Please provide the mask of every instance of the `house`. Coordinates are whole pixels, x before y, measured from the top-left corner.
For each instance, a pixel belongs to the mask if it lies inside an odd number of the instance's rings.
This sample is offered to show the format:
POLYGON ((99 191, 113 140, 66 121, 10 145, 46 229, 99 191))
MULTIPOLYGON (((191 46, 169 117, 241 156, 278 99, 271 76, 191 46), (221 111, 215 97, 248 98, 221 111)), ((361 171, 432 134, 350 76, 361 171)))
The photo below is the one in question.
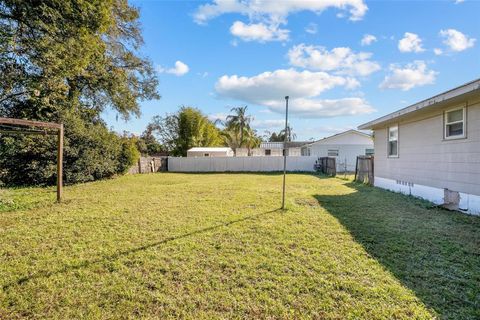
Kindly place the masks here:
MULTIPOLYGON (((262 142, 258 148, 254 148, 250 150, 250 156, 283 156, 284 142, 262 142)), ((301 141, 290 141, 285 144, 287 152, 287 156, 301 156, 301 147, 309 142, 301 141)), ((237 148, 236 153, 237 157, 245 156, 249 156, 249 150, 246 148, 237 148)))
POLYGON ((474 214, 480 214, 480 79, 478 79, 432 97, 362 125, 358 128, 364 130, 369 129, 374 131, 375 158, 374 163, 374 185, 383 188, 423 198, 437 204, 446 206, 451 209, 457 209, 474 214))
POLYGON ((337 172, 351 171, 355 170, 357 156, 368 155, 373 155, 374 151, 374 146, 372 136, 368 134, 352 129, 338 134, 333 135, 305 145, 301 149, 301 155, 305 156, 328 157, 336 157, 337 172))
POLYGON ((234 153, 232 149, 228 147, 194 147, 188 150, 187 151, 187 157, 230 157, 234 156, 234 153))

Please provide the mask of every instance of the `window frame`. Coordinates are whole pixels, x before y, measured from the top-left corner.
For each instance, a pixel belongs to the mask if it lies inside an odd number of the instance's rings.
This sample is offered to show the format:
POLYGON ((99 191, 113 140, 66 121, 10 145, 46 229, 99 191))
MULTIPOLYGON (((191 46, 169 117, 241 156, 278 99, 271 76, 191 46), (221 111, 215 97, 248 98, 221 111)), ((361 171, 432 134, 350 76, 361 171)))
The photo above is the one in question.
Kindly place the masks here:
POLYGON ((445 110, 443 113, 443 136, 444 140, 466 139, 465 138, 467 137, 466 133, 467 127, 467 116, 466 107, 467 106, 463 105, 461 106, 457 106, 453 108, 445 110), (463 124, 462 129, 462 135, 447 136, 447 126, 450 125, 455 124, 457 123, 461 123, 463 124), (462 120, 460 121, 456 121, 448 123, 447 121, 448 119, 448 113, 452 112, 462 110, 462 120))
POLYGON ((339 155, 339 149, 327 149, 327 156, 330 157, 338 157, 339 155), (329 153, 336 153, 336 155, 332 155, 329 153))
POLYGON ((394 124, 396 125, 388 126, 387 129, 387 157, 390 158, 399 158, 399 139, 400 135, 399 128, 399 124, 394 124), (396 141, 397 143, 396 154, 394 155, 390 155, 390 142, 392 141, 396 141), (397 132, 397 139, 395 140, 390 140, 390 129, 392 128, 396 128, 397 132))

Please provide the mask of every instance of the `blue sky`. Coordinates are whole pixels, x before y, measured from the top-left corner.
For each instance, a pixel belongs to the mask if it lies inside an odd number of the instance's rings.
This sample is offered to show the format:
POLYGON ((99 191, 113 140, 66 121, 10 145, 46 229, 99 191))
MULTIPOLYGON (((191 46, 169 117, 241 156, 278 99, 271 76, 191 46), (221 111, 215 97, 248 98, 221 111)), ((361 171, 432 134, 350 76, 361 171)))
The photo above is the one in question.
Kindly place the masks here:
POLYGON ((480 77, 480 1, 369 1, 355 0, 291 1, 236 0, 198 1, 136 1, 130 3, 140 8, 142 29, 145 42, 141 52, 152 60, 158 72, 160 100, 142 102, 142 116, 125 121, 117 118, 115 111, 105 111, 104 118, 114 130, 141 133, 153 116, 176 111, 180 105, 196 106, 213 119, 224 117, 232 106, 247 105, 255 119, 253 126, 262 134, 265 130, 278 131, 283 125, 284 95, 290 95, 290 122, 299 140, 312 138, 316 139, 348 129, 466 82, 480 77))

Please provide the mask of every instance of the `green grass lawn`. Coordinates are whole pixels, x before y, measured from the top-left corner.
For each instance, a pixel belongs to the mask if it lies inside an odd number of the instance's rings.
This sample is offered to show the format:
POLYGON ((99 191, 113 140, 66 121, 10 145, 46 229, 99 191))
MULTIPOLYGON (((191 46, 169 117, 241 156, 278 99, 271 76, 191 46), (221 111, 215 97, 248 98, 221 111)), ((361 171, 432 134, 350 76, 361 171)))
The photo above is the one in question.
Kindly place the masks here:
POLYGON ((31 318, 58 318, 62 319, 177 318, 206 319, 221 318, 414 319, 480 319, 480 218, 431 207, 425 202, 340 179, 294 174, 287 177, 287 211, 278 210, 281 199, 281 174, 173 174, 169 173, 121 177, 117 179, 67 187, 63 204, 54 204, 54 188, 0 190, 0 319, 31 318))

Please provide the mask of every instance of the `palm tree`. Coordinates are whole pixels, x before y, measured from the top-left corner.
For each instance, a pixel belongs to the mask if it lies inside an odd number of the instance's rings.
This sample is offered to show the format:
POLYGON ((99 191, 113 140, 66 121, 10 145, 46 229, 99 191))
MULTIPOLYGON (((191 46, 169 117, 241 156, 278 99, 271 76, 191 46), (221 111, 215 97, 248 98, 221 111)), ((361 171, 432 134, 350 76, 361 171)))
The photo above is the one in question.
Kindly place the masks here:
POLYGON ((244 144, 244 135, 245 131, 250 129, 250 123, 254 118, 246 113, 248 106, 243 107, 235 107, 230 110, 235 113, 227 116, 225 125, 227 130, 234 130, 239 133, 239 143, 240 141, 239 148, 244 144))
POLYGON ((260 146, 261 140, 261 138, 257 135, 256 131, 252 129, 247 129, 249 130, 245 130, 245 137, 244 142, 248 150, 248 156, 251 156, 251 149, 255 148, 260 146))
POLYGON ((241 142, 237 133, 235 130, 230 130, 226 129, 221 132, 221 134, 223 139, 226 145, 231 148, 234 152, 234 156, 236 156, 237 147, 238 148, 239 148, 241 144, 241 142))
MULTIPOLYGON (((286 137, 288 142, 290 142, 296 139, 296 135, 293 131, 293 128, 291 126, 287 126, 287 133, 286 137)), ((280 131, 279 136, 282 136, 284 140, 285 138, 285 129, 284 129, 280 131)))

